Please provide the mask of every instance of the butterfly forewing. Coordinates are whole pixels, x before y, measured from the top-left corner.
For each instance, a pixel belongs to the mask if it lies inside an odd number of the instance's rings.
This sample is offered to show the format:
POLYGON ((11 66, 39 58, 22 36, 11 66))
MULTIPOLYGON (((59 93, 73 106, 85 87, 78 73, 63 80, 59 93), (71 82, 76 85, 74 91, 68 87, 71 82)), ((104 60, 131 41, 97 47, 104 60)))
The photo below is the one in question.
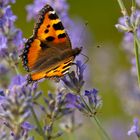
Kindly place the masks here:
POLYGON ((35 26, 34 31, 35 36, 41 40, 42 41, 47 43, 48 44, 55 46, 61 46, 58 44, 61 44, 62 49, 63 47, 66 48, 71 47, 70 41, 68 36, 61 21, 58 17, 55 11, 48 5, 46 5, 39 13, 38 21, 37 22, 35 26))

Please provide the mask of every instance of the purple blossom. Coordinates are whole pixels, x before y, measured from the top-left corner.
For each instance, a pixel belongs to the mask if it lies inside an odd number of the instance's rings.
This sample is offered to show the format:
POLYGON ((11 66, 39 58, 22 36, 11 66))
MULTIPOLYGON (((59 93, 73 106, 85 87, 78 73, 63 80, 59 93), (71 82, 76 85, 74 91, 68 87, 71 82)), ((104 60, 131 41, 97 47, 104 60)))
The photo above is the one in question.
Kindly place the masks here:
POLYGON ((97 95, 98 92, 97 89, 93 89, 91 90, 86 90, 84 95, 77 95, 70 93, 69 92, 66 96, 66 101, 67 105, 66 103, 67 108, 76 109, 77 109, 81 112, 91 117, 97 113, 97 112, 101 107, 102 103, 101 99, 97 95))
POLYGON ((36 19, 37 16, 39 11, 47 4, 51 5, 56 11, 58 13, 62 16, 67 15, 64 13, 67 13, 68 9, 68 3, 67 5, 66 0, 60 0, 54 1, 50 0, 46 0, 38 1, 40 0, 35 0, 33 4, 27 5, 26 9, 28 13, 27 19, 30 20, 33 18, 36 19))
POLYGON ((0 34, 0 57, 5 57, 7 53, 7 39, 4 35, 0 34))
POLYGON ((4 75, 8 73, 8 71, 9 71, 5 65, 1 64, 0 65, 0 73, 1 77, 4 73, 4 75))
POLYGON ((132 68, 131 71, 133 76, 136 76, 137 75, 136 60, 138 58, 133 58, 137 55, 134 54, 134 46, 135 48, 134 41, 134 34, 136 34, 139 39, 140 37, 140 10, 136 9, 135 11, 133 10, 130 15, 131 16, 126 16, 119 18, 118 24, 116 24, 116 28, 121 31, 124 32, 124 36, 123 38, 122 45, 128 55, 129 59, 131 59, 130 62, 132 64, 132 68))
POLYGON ((78 71, 73 71, 69 73, 65 76, 62 78, 63 83, 70 89, 75 92, 78 93, 79 93, 81 89, 84 84, 85 81, 84 80, 83 74, 86 67, 86 66, 84 63, 83 65, 81 61, 76 61, 75 66, 76 64, 77 70, 78 71))
POLYGON ((34 126, 27 122, 26 121, 29 117, 31 113, 30 112, 30 108, 33 107, 35 102, 37 103, 37 101, 36 101, 40 96, 40 92, 37 92, 36 89, 36 85, 30 86, 26 86, 25 83, 25 79, 23 76, 19 75, 18 75, 14 77, 13 78, 10 84, 9 89, 7 89, 7 93, 1 91, 2 93, 0 96, 0 104, 2 109, 1 110, 0 114, 1 118, 3 118, 5 126, 11 131, 12 131, 13 137, 17 138, 21 138, 23 135, 27 135, 28 131, 34 129, 34 126), (21 128, 22 126, 22 130, 21 128))
POLYGON ((69 93, 66 95, 66 99, 67 105, 66 103, 67 108, 70 108, 75 109, 76 108, 80 111, 84 111, 85 108, 86 110, 86 108, 79 96, 80 95, 75 95, 71 93, 69 93))
POLYGON ((17 16, 13 15, 13 13, 10 6, 7 6, 2 8, 3 12, 3 15, 1 15, 0 20, 0 29, 1 29, 6 32, 11 29, 16 19, 16 17, 17 16))
POLYGON ((26 123, 25 121, 22 125, 22 128, 28 131, 31 130, 35 129, 35 127, 30 123, 26 121, 26 123))
MULTIPOLYGON (((17 18, 13 13, 10 6, 4 4, 1 8, 1 12, 2 10, 0 17, 0 33, 1 31, 0 36, 0 56, 1 58, 5 58, 6 54, 8 56, 10 55, 8 54, 16 56, 16 59, 14 60, 15 62, 18 58, 18 56, 19 55, 15 54, 15 51, 17 54, 17 48, 15 47, 21 47, 19 46, 23 45, 22 33, 19 29, 15 28, 14 23, 15 22, 17 18)), ((4 1, 7 3, 11 1, 4 1)), ((14 2, 13 0, 10 2, 14 2)), ((3 2, 2 0, 1 2, 3 2)))
POLYGON ((98 91, 97 89, 93 89, 91 90, 85 90, 85 96, 87 96, 88 100, 90 105, 94 104, 96 106, 98 103, 98 99, 97 95, 98 91))
MULTIPOLYGON (((13 13, 10 6, 7 6, 4 10, 5 15, 3 15, 6 21, 7 22, 4 22, 8 24, 8 22, 10 26, 10 24, 11 23, 14 23, 17 17, 14 15, 13 14, 13 13)), ((12 26, 14 24, 11 24, 12 26)))
POLYGON ((9 86, 9 89, 11 89, 15 86, 20 86, 24 85, 26 81, 25 77, 24 77, 20 75, 15 75, 17 76, 13 77, 9 86))
POLYGON ((133 13, 132 13, 130 17, 128 16, 123 17, 119 18, 118 24, 116 24, 116 26, 118 29, 119 30, 125 32, 124 37, 124 42, 128 44, 128 43, 133 42, 133 25, 137 26, 135 28, 135 29, 137 32, 138 37, 140 37, 140 28, 139 21, 138 21, 140 17, 140 11, 138 10, 137 10, 133 13))
POLYGON ((0 7, 3 6, 8 5, 11 1, 11 3, 15 3, 15 0, 0 0, 0 7))
POLYGON ((17 30, 17 31, 13 39, 13 43, 18 47, 20 47, 23 43, 22 34, 21 30, 17 30))
POLYGON ((66 99, 64 94, 63 93, 59 93, 55 96, 51 93, 49 93, 48 96, 48 98, 44 98, 45 103, 47 106, 47 108, 41 105, 40 107, 43 112, 47 112, 48 116, 49 116, 53 113, 56 118, 60 118, 59 117, 70 113, 72 111, 70 110, 65 106, 66 104, 66 99))
POLYGON ((129 131, 128 130, 128 135, 132 135, 130 134, 135 133, 137 136, 138 137, 140 138, 140 132, 139 125, 139 121, 136 117, 133 121, 134 124, 133 125, 129 131))

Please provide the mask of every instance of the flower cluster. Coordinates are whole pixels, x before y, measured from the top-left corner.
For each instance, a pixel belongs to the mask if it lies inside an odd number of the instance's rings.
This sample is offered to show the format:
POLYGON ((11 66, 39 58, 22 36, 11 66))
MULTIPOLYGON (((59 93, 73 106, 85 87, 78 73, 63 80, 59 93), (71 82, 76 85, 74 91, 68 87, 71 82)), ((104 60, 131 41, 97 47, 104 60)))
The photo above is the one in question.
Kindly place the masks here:
POLYGON ((54 138, 53 139, 58 137, 62 135, 62 132, 60 131, 56 132, 58 133, 53 134, 53 126, 55 121, 62 118, 64 116, 71 113, 71 109, 67 108, 66 105, 65 94, 61 92, 62 93, 55 94, 57 95, 50 93, 48 93, 48 98, 44 98, 45 105, 43 106, 44 105, 39 105, 41 110, 46 117, 45 118, 44 123, 45 121, 43 129, 48 139, 50 138, 50 139, 54 138))
POLYGON ((127 14, 120 18, 119 19, 118 24, 115 25, 118 30, 122 32, 124 32, 124 36, 123 40, 122 45, 127 52, 128 52, 130 57, 131 57, 132 70, 132 74, 136 76, 137 75, 136 68, 136 60, 134 58, 135 54, 134 56, 134 52, 133 49, 135 48, 132 47, 134 43, 134 36, 137 36, 138 39, 140 36, 140 12, 139 8, 138 10, 133 10, 133 9, 132 7, 132 11, 130 16, 127 15, 127 14))
POLYGON ((85 90, 85 92, 83 95, 81 91, 84 84, 85 83, 83 74, 86 67, 87 66, 80 61, 76 61, 75 66, 76 64, 76 71, 73 71, 69 73, 64 77, 62 79, 64 86, 70 90, 70 94, 69 92, 66 96, 67 106, 69 108, 77 109, 81 112, 91 117, 95 115, 99 108, 101 108, 102 102, 99 96, 98 97, 98 92, 95 88, 91 90, 85 90))
POLYGON ((85 90, 85 91, 84 95, 76 95, 71 93, 67 94, 66 98, 67 102, 67 107, 70 108, 77 109, 81 112, 87 116, 92 117, 95 115, 96 115, 96 114, 101 107, 102 103, 102 101, 98 95, 97 96, 98 91, 95 89, 91 89, 93 90, 85 90))
POLYGON ((15 22, 17 18, 13 13, 9 4, 11 1, 11 3, 15 3, 15 0, 4 0, 0 1, 0 36, 0 57, 1 61, 0 68, 0 72, 1 78, 2 76, 1 82, 0 86, 3 88, 7 88, 8 84, 6 81, 10 78, 7 72, 12 72, 7 69, 10 69, 9 66, 15 69, 17 66, 19 58, 18 56, 18 52, 23 45, 23 41, 22 34, 21 30, 16 28, 14 25, 15 22), (4 79, 3 77, 4 75, 5 77, 4 79), (6 77, 5 75, 6 73, 6 77))
POLYGON ((30 108, 33 107, 35 101, 41 94, 41 92, 36 92, 36 86, 30 87, 25 86, 26 80, 25 82, 25 78, 19 75, 15 77, 12 80, 8 90, 4 91, 1 91, 0 100, 1 110, 0 115, 3 121, 3 122, 12 133, 12 136, 16 139, 22 138, 22 136, 26 137, 29 135, 27 135, 29 130, 34 129, 34 127, 27 122, 25 122, 30 115, 30 108))
POLYGON ((4 2, 4 0, 0 2, 0 8, 1 6, 0 15, 0 58, 10 57, 10 56, 15 58, 12 59, 17 59, 16 57, 17 51, 16 47, 19 47, 23 45, 22 34, 21 30, 16 28, 15 29, 14 22, 15 22, 17 18, 13 13, 10 6, 9 4, 8 6, 9 2, 15 3, 14 2, 16 1, 14 0, 10 0, 12 1, 5 0, 4 2))
MULTIPOLYGON (((124 2, 120 0, 120 4, 119 2, 122 11, 123 17, 119 18, 119 22, 120 23, 116 24, 116 28, 120 31, 124 32, 124 37, 122 43, 122 45, 126 51, 126 54, 127 52, 131 65, 132 63, 131 74, 131 80, 129 81, 129 85, 131 85, 129 88, 129 89, 126 94, 123 95, 123 98, 126 102, 125 106, 126 106, 129 111, 130 114, 139 114, 139 110, 138 106, 139 106, 140 95, 140 91, 138 86, 139 82, 140 73, 139 68, 140 64, 139 59, 139 55, 140 39, 139 41, 140 35, 140 11, 139 7, 136 7, 136 5, 139 5, 139 0, 133 1, 132 2, 131 12, 130 17, 123 3, 124 2), (138 80, 138 85, 136 79, 136 77, 138 80)), ((138 123, 138 119, 134 119, 134 124, 128 132, 128 135, 130 135, 133 133, 135 133, 139 138, 140 136, 139 127, 138 123)))

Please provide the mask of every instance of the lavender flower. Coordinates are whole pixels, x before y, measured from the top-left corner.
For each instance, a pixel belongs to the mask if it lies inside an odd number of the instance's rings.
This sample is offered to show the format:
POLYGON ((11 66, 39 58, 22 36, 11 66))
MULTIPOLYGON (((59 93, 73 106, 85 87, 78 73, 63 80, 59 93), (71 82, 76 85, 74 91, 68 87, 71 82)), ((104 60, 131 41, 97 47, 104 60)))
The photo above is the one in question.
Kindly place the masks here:
POLYGON ((59 93, 55 95, 55 94, 48 93, 48 98, 44 98, 44 99, 46 106, 44 106, 40 105, 40 108, 43 113, 48 117, 45 119, 49 120, 44 122, 46 122, 44 125, 44 126, 43 130, 46 135, 47 132, 47 136, 48 140, 50 138, 56 138, 62 135, 62 132, 58 131, 58 132, 54 134, 53 131, 53 123, 57 120, 68 114, 70 114, 72 110, 71 109, 66 107, 66 105, 65 94, 63 93, 59 93))
POLYGON ((88 90, 85 91, 85 95, 88 99, 88 103, 91 107, 92 109, 95 108, 99 105, 100 99, 98 99, 97 93, 98 95, 98 90, 97 89, 93 89, 91 90, 88 91, 88 90))
POLYGON ((76 72, 73 71, 69 73, 65 76, 62 78, 62 80, 64 83, 68 88, 76 93, 80 93, 82 87, 83 87, 85 80, 84 82, 83 75, 86 65, 84 63, 83 65, 81 61, 76 61, 76 64, 75 64, 77 68, 76 72))
POLYGON ((12 80, 8 90, 2 95, 1 96, 0 104, 2 108, 2 112, 0 112, 0 115, 4 122, 5 126, 10 129, 11 132, 12 130, 12 136, 16 139, 23 138, 21 137, 26 136, 27 138, 28 132, 28 131, 34 129, 34 128, 30 123, 26 122, 27 118, 29 118, 30 114, 30 109, 33 105, 36 99, 36 94, 34 88, 33 88, 26 86, 25 85, 25 78, 20 75, 17 76, 12 79, 12 80))
MULTIPOLYGON (((119 18, 119 24, 116 25, 117 29, 122 30, 120 31, 124 32, 124 36, 122 42, 122 46, 126 52, 127 55, 129 60, 130 60, 131 68, 131 74, 128 81, 128 86, 129 88, 125 95, 124 93, 123 95, 123 99, 125 99, 126 103, 125 105, 130 114, 134 113, 136 114, 138 113, 139 115, 139 110, 137 107, 139 103, 139 95, 140 93, 138 85, 136 80, 139 74, 138 73, 138 68, 137 70, 138 64, 136 60, 139 55, 136 50, 136 49, 139 45, 135 42, 135 38, 137 38, 139 43, 140 33, 140 12, 139 8, 133 7, 131 13, 129 17, 129 15, 119 18), (136 44, 138 45, 135 45, 136 44)), ((137 3, 139 2, 137 1, 136 1, 137 3)))
POLYGON ((65 106, 66 104, 65 95, 62 93, 58 93, 55 97, 53 94, 49 93, 47 94, 49 95, 48 98, 44 98, 44 100, 47 106, 47 109, 45 106, 45 109, 42 105, 41 108, 41 110, 45 112, 45 114, 46 112, 48 117, 50 116, 56 119, 62 117, 62 116, 70 113, 72 111, 70 110, 65 106))
POLYGON ((0 65, 0 77, 2 77, 4 73, 5 76, 7 74, 9 70, 8 69, 5 65, 1 64, 0 65))
POLYGON ((11 3, 15 3, 15 0, 0 0, 0 5, 1 7, 7 5, 11 2, 11 3))
POLYGON ((135 31, 139 39, 140 35, 140 11, 138 10, 134 11, 133 11, 130 16, 126 16, 119 18, 118 24, 115 25, 118 30, 124 32, 123 45, 124 48, 131 53, 133 53, 133 49, 132 45, 133 46, 134 35, 135 31))
POLYGON ((0 34, 0 57, 2 58, 7 55, 7 39, 4 35, 0 34))
POLYGON ((68 6, 69 7, 67 3, 66 4, 66 0, 60 0, 56 1, 50 0, 46 0, 38 1, 40 0, 35 0, 33 4, 31 4, 26 7, 28 14, 28 15, 27 19, 30 20, 33 18, 36 19, 36 17, 38 14, 38 13, 43 7, 44 6, 47 4, 51 5, 56 11, 58 13, 62 16, 65 16, 68 10, 68 6))
POLYGON ((136 117, 133 121, 134 124, 133 125, 129 131, 128 130, 128 135, 131 135, 132 133, 136 134, 138 138, 140 138, 140 134, 139 125, 139 121, 136 117))
POLYGON ((23 46, 23 41, 22 34, 21 30, 16 28, 14 25, 15 22, 17 18, 13 13, 10 5, 7 4, 11 3, 15 3, 15 0, 0 0, 0 8, 1 6, 0 15, 0 58, 1 60, 0 65, 5 67, 8 70, 2 71, 4 69, 1 69, 1 73, 0 74, 2 75, 1 78, 1 85, 0 85, 3 89, 8 87, 8 79, 12 78, 11 77, 11 71, 9 70, 8 69, 14 68, 18 74, 17 67, 17 66, 19 58, 18 55, 19 57, 18 51, 21 46, 23 46), (5 74, 6 72, 6 76, 5 74))
MULTIPOLYGON (((11 1, 5 0, 7 1, 2 1, 0 2, 1 6, 0 21, 0 57, 3 58, 4 58, 8 56, 13 54, 13 53, 17 52, 17 48, 16 47, 24 46, 23 45, 22 33, 19 29, 15 28, 14 23, 15 22, 17 18, 13 13, 10 6, 8 5, 10 1, 11 2, 13 3, 16 1, 12 0, 11 1)), ((18 56, 16 59, 18 60, 18 56)))
POLYGON ((70 93, 66 95, 67 108, 77 109, 81 112, 90 117, 94 116, 98 111, 101 107, 102 103, 102 101, 98 95, 97 96, 98 91, 95 89, 91 89, 93 90, 86 90, 84 95, 77 95, 70 93), (89 100, 86 100, 87 99, 89 100))

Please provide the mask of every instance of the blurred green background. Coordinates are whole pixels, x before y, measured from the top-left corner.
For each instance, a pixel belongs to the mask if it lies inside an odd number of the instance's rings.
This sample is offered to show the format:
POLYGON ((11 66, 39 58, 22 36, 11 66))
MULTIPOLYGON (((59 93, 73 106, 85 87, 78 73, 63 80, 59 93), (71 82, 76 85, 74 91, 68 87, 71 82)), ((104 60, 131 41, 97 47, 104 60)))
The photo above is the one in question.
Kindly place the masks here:
MULTIPOLYGON (((69 11, 71 18, 80 17, 84 22, 88 21, 88 28, 91 34, 92 42, 91 46, 84 46, 87 50, 89 59, 88 63, 90 70, 89 76, 90 74, 91 79, 89 79, 90 83, 90 88, 94 87, 99 89, 99 92, 103 100, 103 106, 98 116, 99 116, 103 126, 113 138, 115 140, 121 139, 122 140, 132 140, 135 138, 132 136, 128 137, 127 132, 131 125, 133 116, 131 112, 127 108, 127 104, 124 99, 129 88, 128 77, 130 77, 130 70, 131 64, 130 66, 129 60, 125 51, 121 46, 122 36, 123 34, 117 31, 115 25, 118 21, 118 19, 121 15, 120 9, 116 0, 104 0, 100 1, 96 0, 68 0, 70 7, 69 11), (112 135, 116 135, 112 132, 117 130, 116 137, 112 135)), ((16 0, 16 4, 13 4, 12 7, 14 14, 18 16, 18 18, 15 25, 23 31, 23 37, 27 38, 32 35, 34 21, 27 22, 26 18, 27 14, 25 8, 26 4, 31 4, 34 0, 16 0)), ((84 140, 94 140, 92 139, 100 140, 100 137, 98 136, 94 127, 86 117, 83 117, 84 121, 83 127, 76 131, 76 137, 80 138, 84 140)), ((125 1, 128 7, 131 4, 125 1)), ((67 139, 67 133, 64 137, 67 139)), ((43 87, 44 89, 47 87, 43 87)))

